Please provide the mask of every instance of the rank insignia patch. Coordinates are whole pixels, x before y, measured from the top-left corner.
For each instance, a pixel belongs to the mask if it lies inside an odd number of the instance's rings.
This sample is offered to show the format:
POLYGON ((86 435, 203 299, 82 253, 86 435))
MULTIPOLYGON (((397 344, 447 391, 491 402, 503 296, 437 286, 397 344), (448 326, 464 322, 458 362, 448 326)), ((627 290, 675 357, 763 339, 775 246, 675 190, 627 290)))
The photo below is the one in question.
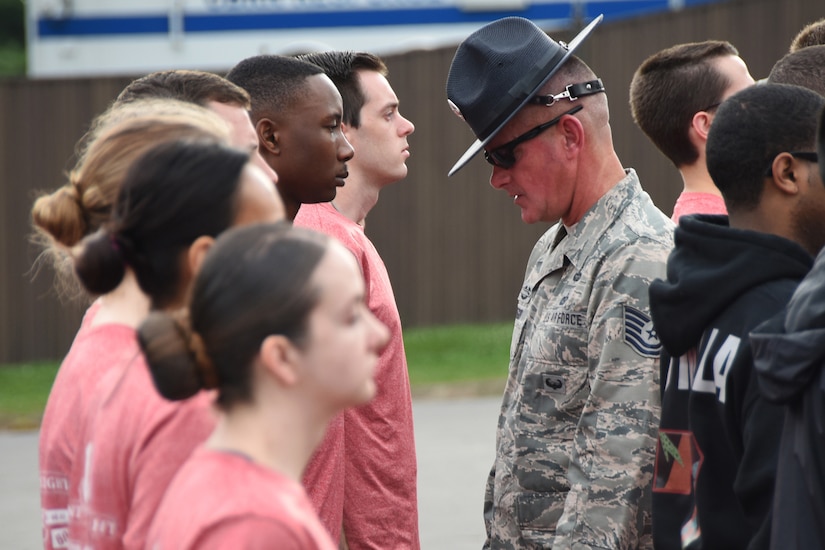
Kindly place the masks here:
POLYGON ((643 357, 658 358, 661 349, 661 345, 651 319, 646 314, 639 310, 625 304, 624 309, 624 340, 629 345, 638 353, 643 357))

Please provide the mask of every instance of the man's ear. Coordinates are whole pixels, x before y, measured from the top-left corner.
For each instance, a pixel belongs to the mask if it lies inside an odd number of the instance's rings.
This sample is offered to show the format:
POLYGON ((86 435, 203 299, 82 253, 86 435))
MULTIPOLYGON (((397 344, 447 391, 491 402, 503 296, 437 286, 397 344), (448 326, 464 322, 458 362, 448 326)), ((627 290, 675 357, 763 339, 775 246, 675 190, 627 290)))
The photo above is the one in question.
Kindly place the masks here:
POLYGON ((786 152, 783 152, 776 156, 771 164, 772 173, 769 179, 780 192, 790 195, 795 195, 799 193, 798 179, 799 180, 798 166, 793 156, 786 152))
POLYGON ((288 338, 282 335, 269 335, 262 343, 260 348, 259 357, 262 368, 268 372, 278 380, 280 384, 286 387, 295 385, 299 379, 299 364, 298 360, 299 356, 298 350, 288 338))
POLYGON ((690 130, 700 139, 706 143, 713 118, 711 114, 705 111, 700 111, 695 113, 691 121, 691 125, 690 130))
POLYGON ((575 116, 569 115, 563 117, 558 124, 564 137, 565 150, 569 152, 578 151, 583 147, 585 134, 582 122, 575 116))
POLYGON ((279 129, 277 123, 268 118, 263 117, 256 124, 256 132, 258 137, 259 143, 263 149, 274 155, 280 155, 280 138, 279 129))
POLYGON ((198 272, 207 254, 214 243, 214 238, 210 236, 199 236, 188 248, 186 257, 188 269, 193 278, 198 272))

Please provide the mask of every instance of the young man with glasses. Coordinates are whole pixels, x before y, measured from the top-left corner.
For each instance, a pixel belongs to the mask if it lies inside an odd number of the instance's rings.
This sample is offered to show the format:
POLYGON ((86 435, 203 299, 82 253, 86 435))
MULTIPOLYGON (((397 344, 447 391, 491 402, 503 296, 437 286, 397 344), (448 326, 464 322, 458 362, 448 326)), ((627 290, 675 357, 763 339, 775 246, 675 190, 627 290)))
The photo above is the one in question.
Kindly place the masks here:
MULTIPOLYGON (((825 103, 824 97, 802 87, 763 83, 734 94, 719 107, 707 140, 707 168, 726 203, 729 217, 705 215, 683 217, 675 234, 675 248, 668 261, 668 278, 651 284, 651 311, 659 337, 674 354, 662 377, 666 404, 671 391, 687 392, 687 430, 660 430, 653 493, 693 490, 691 511, 662 500, 654 501, 654 528, 658 548, 769 548, 771 524, 770 517, 783 415, 782 407, 768 402, 761 395, 748 338, 750 331, 782 310, 825 243, 825 187, 819 173, 815 148, 818 116, 825 103)), ((786 548, 784 539, 775 548, 786 548)))
POLYGON ((672 220, 677 223, 681 216, 695 213, 726 214, 725 203, 707 171, 705 156, 707 136, 717 108, 727 97, 755 83, 753 79, 735 47, 726 41, 713 41, 679 44, 660 51, 647 58, 636 71, 630 84, 630 105, 634 121, 650 140, 678 169, 683 181, 683 189, 674 206, 672 220))
POLYGON ((486 548, 650 547, 651 482, 659 406, 657 363, 660 345, 648 318, 648 283, 663 275, 667 256, 672 247, 672 222, 656 208, 632 169, 624 169, 614 150, 605 89, 591 69, 572 53, 602 18, 592 23, 567 46, 554 41, 526 18, 505 18, 484 26, 459 45, 448 75, 447 91, 450 107, 466 121, 478 139, 451 170, 452 174, 483 149, 492 166, 491 185, 512 197, 526 223, 558 222, 535 245, 518 300, 509 374, 498 425, 495 462, 487 485, 484 512, 487 534, 486 548))
MULTIPOLYGON (((811 271, 794 292, 786 311, 760 326, 750 336, 761 393, 765 398, 784 408, 785 421, 779 450, 773 508, 771 547, 795 550, 825 547, 825 439, 823 435, 823 420, 825 413, 825 306, 825 256, 819 254, 811 271)), ((821 114, 817 141, 818 159, 825 159, 825 109, 821 114)), ((818 162, 820 177, 825 182, 825 163, 818 162)))

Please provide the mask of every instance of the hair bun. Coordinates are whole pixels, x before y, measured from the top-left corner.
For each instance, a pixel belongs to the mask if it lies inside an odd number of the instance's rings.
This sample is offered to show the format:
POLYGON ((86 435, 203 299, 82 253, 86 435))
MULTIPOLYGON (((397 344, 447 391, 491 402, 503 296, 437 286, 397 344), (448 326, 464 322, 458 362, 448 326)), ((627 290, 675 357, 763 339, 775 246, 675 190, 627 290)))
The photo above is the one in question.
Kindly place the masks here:
POLYGON ((52 193, 39 197, 35 202, 32 208, 32 218, 34 225, 56 242, 70 248, 79 243, 86 234, 88 226, 83 210, 80 197, 74 183, 70 182, 52 193))
POLYGON ((150 313, 138 329, 138 340, 150 369, 156 389, 165 398, 171 400, 183 400, 195 395, 202 387, 200 372, 196 355, 190 348, 191 337, 188 322, 185 318, 174 319, 171 315, 158 311, 150 313))

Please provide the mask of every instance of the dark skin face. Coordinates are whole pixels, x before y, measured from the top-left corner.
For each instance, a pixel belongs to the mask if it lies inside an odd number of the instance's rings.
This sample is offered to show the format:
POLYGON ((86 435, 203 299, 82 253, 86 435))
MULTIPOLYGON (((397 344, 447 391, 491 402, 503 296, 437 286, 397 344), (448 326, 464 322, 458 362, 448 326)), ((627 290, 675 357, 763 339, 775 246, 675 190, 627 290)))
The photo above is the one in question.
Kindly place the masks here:
POLYGON ((335 198, 338 187, 343 186, 348 173, 346 162, 353 157, 354 151, 342 132, 341 121, 343 111, 341 97, 331 80, 326 75, 321 74, 308 77, 304 92, 287 112, 259 119, 257 128, 268 163, 278 174, 277 188, 286 207, 288 220, 294 219, 301 204, 327 202, 335 198))

